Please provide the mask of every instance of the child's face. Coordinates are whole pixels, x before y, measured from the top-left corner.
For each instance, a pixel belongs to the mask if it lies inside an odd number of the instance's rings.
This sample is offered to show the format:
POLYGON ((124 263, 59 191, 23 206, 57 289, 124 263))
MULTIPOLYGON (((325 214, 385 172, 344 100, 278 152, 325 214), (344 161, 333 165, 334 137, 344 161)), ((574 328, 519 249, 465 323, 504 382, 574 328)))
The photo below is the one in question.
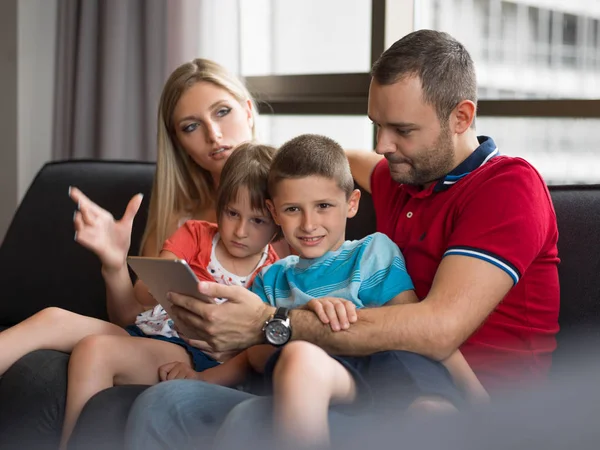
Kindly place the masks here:
POLYGON ((219 232, 224 245, 229 253, 236 258, 246 258, 261 253, 266 245, 269 243, 276 233, 277 227, 267 210, 262 211, 258 211, 251 208, 249 194, 247 188, 240 188, 236 201, 229 204, 223 212, 219 225, 219 232))
POLYGON ((276 223, 280 225, 287 241, 301 257, 309 259, 317 258, 329 251, 337 250, 345 240, 345 234, 346 220, 356 214, 361 193, 355 189, 348 200, 344 191, 340 189, 335 181, 324 177, 316 176, 310 176, 303 178, 282 180, 277 184, 273 201, 266 201, 276 223))

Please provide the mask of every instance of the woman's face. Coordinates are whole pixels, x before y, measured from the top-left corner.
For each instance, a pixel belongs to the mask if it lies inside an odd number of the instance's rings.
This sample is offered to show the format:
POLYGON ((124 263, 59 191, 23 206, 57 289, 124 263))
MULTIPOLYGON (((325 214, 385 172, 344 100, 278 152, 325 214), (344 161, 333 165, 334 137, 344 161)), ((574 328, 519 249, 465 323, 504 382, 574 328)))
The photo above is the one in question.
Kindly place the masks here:
POLYGON ((180 98, 174 110, 173 119, 176 137, 179 143, 192 159, 200 166, 209 172, 217 182, 224 164, 234 148, 241 143, 252 139, 253 114, 250 101, 240 104, 228 91, 209 82, 199 81, 185 91, 180 98))

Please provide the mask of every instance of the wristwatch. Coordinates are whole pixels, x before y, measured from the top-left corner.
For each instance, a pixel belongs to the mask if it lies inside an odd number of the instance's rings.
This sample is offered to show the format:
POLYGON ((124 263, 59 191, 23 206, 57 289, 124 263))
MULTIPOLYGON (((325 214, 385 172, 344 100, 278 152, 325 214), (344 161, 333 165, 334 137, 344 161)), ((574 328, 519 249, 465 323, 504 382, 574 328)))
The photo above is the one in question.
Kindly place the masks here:
POLYGON ((278 307, 275 312, 275 313, 269 320, 265 322, 263 329, 267 343, 277 347, 285 345, 291 338, 292 330, 289 315, 289 308, 283 307, 278 307))

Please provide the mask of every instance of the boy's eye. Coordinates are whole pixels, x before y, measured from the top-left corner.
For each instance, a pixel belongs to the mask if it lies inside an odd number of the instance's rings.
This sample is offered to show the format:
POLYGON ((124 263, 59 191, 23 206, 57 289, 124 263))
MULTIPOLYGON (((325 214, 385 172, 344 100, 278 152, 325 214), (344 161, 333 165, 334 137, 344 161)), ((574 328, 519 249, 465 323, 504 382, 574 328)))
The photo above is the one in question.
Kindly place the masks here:
POLYGON ((182 130, 184 133, 190 133, 194 131, 198 128, 200 124, 196 122, 194 122, 183 127, 182 130))
POLYGON ((290 206, 285 209, 285 212, 296 212, 300 209, 299 208, 294 206, 290 206))
POLYGON ((333 206, 334 205, 332 205, 328 203, 322 203, 317 206, 321 209, 327 209, 333 206))
POLYGON ((217 117, 222 117, 228 115, 231 110, 231 108, 227 107, 222 107, 224 108, 220 108, 217 112, 217 117))

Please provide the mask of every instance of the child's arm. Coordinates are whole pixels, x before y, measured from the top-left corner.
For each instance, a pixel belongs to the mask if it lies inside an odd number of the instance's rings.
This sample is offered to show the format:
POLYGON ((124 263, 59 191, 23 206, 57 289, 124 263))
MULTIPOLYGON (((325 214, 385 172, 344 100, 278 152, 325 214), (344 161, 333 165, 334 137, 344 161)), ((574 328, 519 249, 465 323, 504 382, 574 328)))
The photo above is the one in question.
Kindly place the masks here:
POLYGON ((187 364, 179 362, 175 362, 164 365, 159 368, 159 376, 162 381, 177 379, 195 379, 218 385, 227 386, 235 386, 240 384, 245 380, 248 373, 251 368, 259 373, 263 373, 265 364, 270 356, 276 349, 269 345, 259 345, 250 348, 240 353, 231 359, 217 366, 205 370, 201 372, 196 372, 187 364))
MULTIPOLYGON (((456 350, 451 356, 441 362, 449 372, 455 384, 465 395, 469 403, 482 403, 489 402, 489 395, 473 371, 460 351, 456 350)), ((399 294, 385 305, 418 303, 418 298, 413 290, 408 290, 399 294)))
POLYGON ((465 395, 469 403, 476 404, 486 403, 490 401, 489 395, 473 371, 460 351, 458 349, 449 357, 441 362, 447 369, 456 385, 465 395))

